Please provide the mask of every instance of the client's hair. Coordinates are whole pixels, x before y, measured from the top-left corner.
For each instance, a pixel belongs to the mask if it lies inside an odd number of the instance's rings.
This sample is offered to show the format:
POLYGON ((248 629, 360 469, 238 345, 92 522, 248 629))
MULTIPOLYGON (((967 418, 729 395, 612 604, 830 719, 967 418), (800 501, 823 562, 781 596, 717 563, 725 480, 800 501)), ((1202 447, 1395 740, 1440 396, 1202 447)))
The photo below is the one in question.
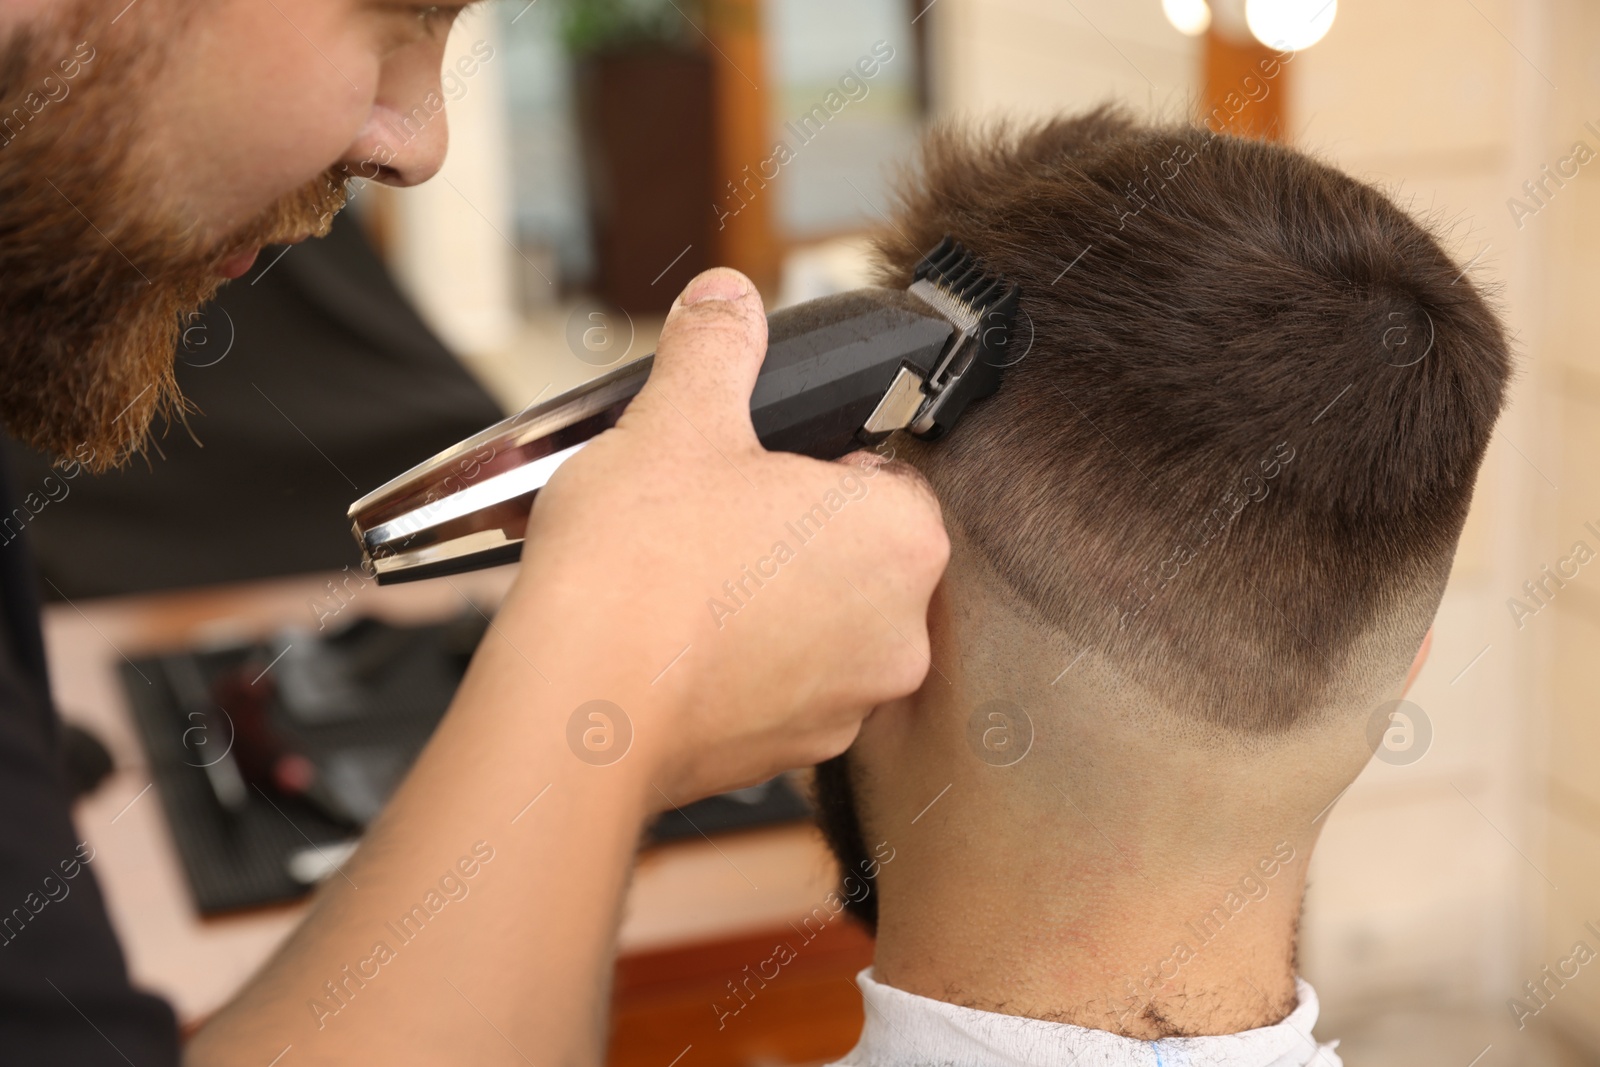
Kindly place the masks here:
MULTIPOLYGON (((965 244, 987 269, 1021 285, 1021 310, 1001 391, 973 407, 945 441, 901 450, 933 483, 949 521, 1069 650, 1087 649, 1170 708, 1230 737, 1284 733, 1317 712, 1357 702, 1399 680, 1436 610, 1511 369, 1504 331, 1479 290, 1426 229, 1378 190, 1292 148, 1181 126, 1144 126, 1113 107, 1021 128, 936 129, 925 143, 921 169, 902 186, 893 224, 878 241, 884 285, 906 286, 917 260, 947 232, 965 244)), ((832 835, 857 837, 842 759, 822 770, 832 835)))

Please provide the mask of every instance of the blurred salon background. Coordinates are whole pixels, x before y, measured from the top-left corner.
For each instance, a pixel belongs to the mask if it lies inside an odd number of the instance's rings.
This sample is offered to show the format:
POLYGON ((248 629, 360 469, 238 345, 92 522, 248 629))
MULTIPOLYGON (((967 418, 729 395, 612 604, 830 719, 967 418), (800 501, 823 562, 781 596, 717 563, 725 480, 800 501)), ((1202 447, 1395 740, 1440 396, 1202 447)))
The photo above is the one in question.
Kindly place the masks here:
MULTIPOLYGON (((190 1027, 217 1008, 290 930, 310 886, 334 870, 427 733, 507 580, 506 570, 380 590, 360 569, 344 510, 354 498, 486 424, 651 350, 669 302, 696 271, 726 263, 756 279, 770 309, 865 283, 864 230, 883 222, 889 178, 932 119, 1041 115, 1118 100, 1143 113, 1296 144, 1386 188, 1439 227, 1467 272, 1494 292, 1514 331, 1521 372, 1483 473, 1426 668, 1373 763, 1328 815, 1306 904, 1299 954, 1347 1065, 1600 1064, 1600 886, 1600 564, 1600 369, 1589 288, 1600 282, 1600 184, 1588 164, 1600 150, 1600 3, 1586 0, 837 0, 502 0, 466 17, 452 37, 442 98, 420 101, 405 121, 411 134, 448 111, 452 151, 439 179, 411 190, 361 186, 328 240, 268 253, 185 332, 178 377, 196 409, 145 461, 107 478, 53 476, 40 458, 16 452, 19 485, 47 487, 24 520, 46 577, 47 635, 62 715, 83 727, 78 815, 136 979, 170 997, 190 1027), (1251 74, 1283 51, 1274 77, 1251 74)), ((820 904, 837 878, 793 788, 782 781, 667 817, 644 852, 623 928, 613 1063, 692 1067, 822 1062, 849 1049, 862 1017, 850 976, 870 959, 870 940, 842 917, 729 1027, 715 1026, 728 983, 820 904)))

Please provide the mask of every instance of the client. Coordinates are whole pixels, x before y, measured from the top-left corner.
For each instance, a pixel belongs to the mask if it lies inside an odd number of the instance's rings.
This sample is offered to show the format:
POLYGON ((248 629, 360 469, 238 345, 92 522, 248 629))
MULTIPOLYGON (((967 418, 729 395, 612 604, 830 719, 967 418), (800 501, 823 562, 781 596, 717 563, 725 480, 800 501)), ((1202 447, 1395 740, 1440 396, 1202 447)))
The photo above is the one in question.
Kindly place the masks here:
POLYGON ((1181 127, 1150 127, 1105 108, 1019 130, 936 130, 880 244, 884 285, 906 286, 918 257, 948 231, 1024 293, 1005 384, 937 445, 897 444, 937 490, 953 540, 950 567, 931 608, 932 668, 919 693, 875 710, 849 752, 818 769, 820 820, 846 870, 877 875, 857 911, 877 928, 875 967, 861 975, 867 1026, 847 1064, 1339 1064, 1310 1038, 1318 1002, 1296 972, 1296 934, 1308 862, 1326 811, 1372 756, 1371 734, 1418 671, 1511 369, 1505 333, 1484 298, 1432 235, 1379 191, 1293 149, 1181 127))

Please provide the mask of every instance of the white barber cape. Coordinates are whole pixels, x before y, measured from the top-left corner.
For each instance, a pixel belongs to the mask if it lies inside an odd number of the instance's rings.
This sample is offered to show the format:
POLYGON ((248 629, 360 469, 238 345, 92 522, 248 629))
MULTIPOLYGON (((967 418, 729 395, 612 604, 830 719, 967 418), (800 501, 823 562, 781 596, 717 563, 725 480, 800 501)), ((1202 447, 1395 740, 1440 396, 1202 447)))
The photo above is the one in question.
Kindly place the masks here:
POLYGON ((1343 1067, 1333 1044, 1319 1045, 1310 1035, 1318 1015, 1318 1002, 1312 986, 1297 978, 1298 1007, 1278 1024, 1231 1035, 1140 1040, 1072 1025, 975 1010, 916 995, 875 981, 870 967, 856 978, 865 1002, 866 1021, 857 1046, 834 1067, 1076 1067, 1343 1067))

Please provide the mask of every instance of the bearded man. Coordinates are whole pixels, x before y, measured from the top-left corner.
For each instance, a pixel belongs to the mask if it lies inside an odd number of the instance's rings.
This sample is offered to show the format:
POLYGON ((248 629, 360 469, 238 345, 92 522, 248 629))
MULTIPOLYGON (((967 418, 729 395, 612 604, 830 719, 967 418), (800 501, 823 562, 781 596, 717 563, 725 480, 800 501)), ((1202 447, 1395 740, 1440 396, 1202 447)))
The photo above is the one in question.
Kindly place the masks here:
MULTIPOLYGON (((634 842, 655 811, 841 753, 872 706, 912 693, 928 669, 925 614, 949 547, 933 496, 912 472, 889 466, 867 499, 730 633, 715 634, 703 616, 704 591, 839 477, 836 465, 761 450, 747 408, 767 338, 760 299, 746 278, 725 269, 696 278, 670 313, 650 382, 618 425, 563 468, 540 495, 520 572, 440 729, 340 880, 333 878, 291 940, 184 1052, 191 1064, 594 1062, 599 1056, 609 956, 634 842), (334 1020, 307 1009, 328 981, 372 954, 377 931, 466 854, 493 850, 446 936, 418 940, 334 1020), (636 727, 628 757, 601 769, 576 760, 563 742, 569 715, 599 695, 625 708, 636 727)), ((153 422, 185 416, 171 368, 182 323, 226 281, 248 271, 261 247, 324 234, 354 180, 409 186, 435 174, 446 150, 443 120, 407 132, 402 119, 439 92, 444 39, 461 6, 385 0, 0 0, 0 423, 18 441, 96 470, 117 466, 141 451, 153 422)), ((132 988, 94 877, 94 858, 71 823, 24 535, 0 545, 0 1040, 6 1062, 161 1065, 179 1061, 177 1027, 164 1002, 132 988)), ((0 509, 8 514, 26 488, 0 482, 0 509)))

